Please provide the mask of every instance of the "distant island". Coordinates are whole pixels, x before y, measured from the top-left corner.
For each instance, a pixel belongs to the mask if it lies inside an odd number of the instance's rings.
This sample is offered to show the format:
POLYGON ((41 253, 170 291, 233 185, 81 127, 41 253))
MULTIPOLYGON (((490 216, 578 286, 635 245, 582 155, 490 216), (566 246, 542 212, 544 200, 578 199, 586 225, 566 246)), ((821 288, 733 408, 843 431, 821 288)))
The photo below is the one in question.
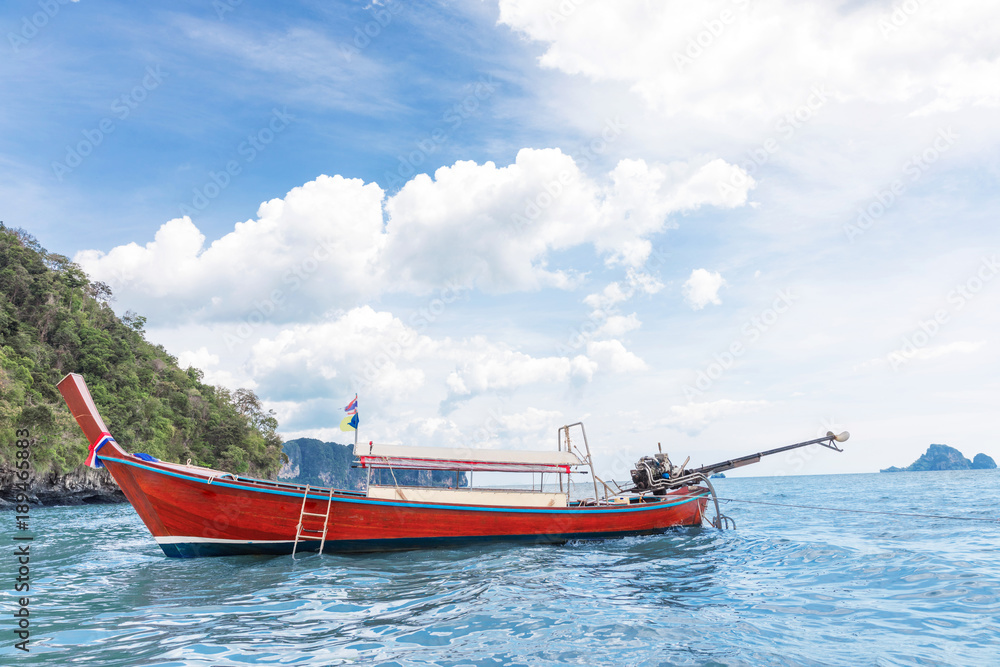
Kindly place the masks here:
POLYGON ((710 478, 713 479, 723 479, 726 477, 723 473, 719 472, 721 473, 716 473, 711 475, 710 478))
POLYGON ((971 461, 963 456, 957 449, 943 444, 931 444, 925 453, 912 464, 904 468, 894 466, 881 470, 880 472, 934 471, 941 470, 963 470, 996 469, 997 465, 991 457, 983 453, 977 454, 971 461))
MULTIPOLYGON (((283 442, 283 451, 288 459, 278 472, 279 480, 302 484, 309 484, 346 490, 366 490, 369 471, 350 467, 354 458, 352 445, 346 445, 309 438, 299 438, 283 442)), ((395 483, 401 486, 429 486, 442 487, 455 486, 456 474, 448 471, 410 470, 375 470, 372 477, 373 483, 391 485, 395 483)), ((459 486, 468 487, 467 475, 463 472, 458 479, 459 486)))

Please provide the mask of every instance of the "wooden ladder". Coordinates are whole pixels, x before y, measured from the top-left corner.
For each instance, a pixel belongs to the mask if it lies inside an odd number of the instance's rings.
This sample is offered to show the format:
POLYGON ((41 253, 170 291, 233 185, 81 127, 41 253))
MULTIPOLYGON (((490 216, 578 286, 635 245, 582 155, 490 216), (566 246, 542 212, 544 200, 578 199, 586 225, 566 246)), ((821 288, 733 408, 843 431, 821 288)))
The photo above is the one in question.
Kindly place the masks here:
POLYGON ((306 486, 297 526, 292 555, 294 561, 298 543, 309 534, 316 534, 321 535, 321 542, 318 554, 322 554, 325 543, 328 527, 329 517, 332 506, 333 487, 331 487, 329 493, 326 514, 305 512, 305 508, 311 486, 307 484, 306 486), (324 518, 323 530, 309 529, 304 527, 306 517, 324 518))

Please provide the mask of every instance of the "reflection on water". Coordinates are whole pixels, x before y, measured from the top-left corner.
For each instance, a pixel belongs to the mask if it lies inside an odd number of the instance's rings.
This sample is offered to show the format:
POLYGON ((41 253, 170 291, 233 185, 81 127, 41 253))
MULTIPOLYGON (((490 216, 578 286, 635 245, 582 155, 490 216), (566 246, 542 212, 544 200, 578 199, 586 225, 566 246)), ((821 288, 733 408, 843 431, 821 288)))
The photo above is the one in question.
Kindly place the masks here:
MULTIPOLYGON (((909 664, 913 663, 994 664, 1000 629, 1000 524, 823 512, 733 503, 723 509, 738 521, 738 530, 682 529, 657 536, 551 546, 496 545, 448 550, 342 556, 249 557, 178 560, 165 558, 129 506, 32 509, 37 537, 32 549, 32 652, 15 654, 11 641, 0 647, 1 664, 200 665, 295 664, 588 664, 909 664)), ((722 497, 818 506, 994 517, 1000 504, 1000 474, 973 472, 717 480, 722 497)))

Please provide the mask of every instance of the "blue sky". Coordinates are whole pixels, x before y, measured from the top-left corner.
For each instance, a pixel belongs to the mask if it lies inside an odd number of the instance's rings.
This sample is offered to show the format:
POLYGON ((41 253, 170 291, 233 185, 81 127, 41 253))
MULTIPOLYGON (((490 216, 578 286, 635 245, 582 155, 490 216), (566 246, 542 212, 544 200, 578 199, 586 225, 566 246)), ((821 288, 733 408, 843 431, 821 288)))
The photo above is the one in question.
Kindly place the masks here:
POLYGON ((754 474, 861 472, 912 461, 933 441, 1000 458, 995 436, 998 303, 997 256, 999 59, 990 30, 998 10, 972 2, 947 5, 778 1, 682 3, 539 1, 234 4, 199 2, 141 5, 82 1, 5 3, 0 124, 0 215, 114 287, 116 310, 143 313, 150 337, 221 385, 253 387, 278 413, 284 435, 341 439, 337 410, 358 392, 365 438, 388 442, 547 448, 560 424, 585 419, 606 474, 627 475, 627 464, 662 441, 671 452, 706 462, 847 428, 854 434, 846 453, 790 457, 755 467, 754 474))
POLYGON ((15 36, 5 58, 6 79, 13 92, 5 105, 3 153, 41 199, 35 227, 41 238, 52 229, 51 247, 72 254, 86 238, 113 242, 132 238, 149 225, 141 220, 175 217, 201 187, 231 159, 246 162, 238 147, 267 124, 274 109, 285 110, 296 119, 258 154, 237 179, 199 213, 199 226, 213 234, 225 233, 235 220, 251 217, 260 201, 276 197, 324 172, 380 182, 399 169, 397 156, 407 154, 439 127, 449 135, 421 166, 432 169, 459 159, 511 159, 530 131, 490 106, 489 98, 455 112, 479 80, 495 81, 507 104, 516 105, 521 92, 505 61, 509 45, 519 41, 508 31, 483 31, 491 26, 488 14, 460 12, 446 6, 374 8, 358 2, 268 9, 239 5, 224 13, 206 1, 155 6, 77 2, 66 4, 26 44, 18 39, 25 30, 19 19, 38 13, 36 3, 14 3, 5 7, 5 24, 15 36), (79 166, 57 179, 52 162, 66 163, 67 151, 99 130, 101 119, 111 119, 115 128, 79 166), (43 204, 54 190, 73 200, 79 225, 68 234, 63 209, 43 204), (150 67, 162 80, 147 78, 150 67), (467 121, 455 128, 454 117, 467 121), (144 80, 154 87, 142 91, 144 80))

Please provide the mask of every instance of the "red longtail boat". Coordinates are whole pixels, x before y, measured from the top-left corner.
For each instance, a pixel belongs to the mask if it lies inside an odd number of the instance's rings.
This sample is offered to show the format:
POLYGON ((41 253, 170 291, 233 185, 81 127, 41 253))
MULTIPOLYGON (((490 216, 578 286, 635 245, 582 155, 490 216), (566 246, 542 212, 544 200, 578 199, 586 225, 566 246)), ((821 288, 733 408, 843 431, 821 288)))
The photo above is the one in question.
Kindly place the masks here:
MULTIPOLYGON (((691 471, 672 465, 665 454, 642 458, 632 472, 633 488, 613 490, 595 475, 583 424, 568 425, 559 429, 559 450, 554 452, 407 447, 369 443, 355 446, 356 466, 370 470, 408 470, 489 471, 556 474, 560 491, 467 488, 431 488, 370 484, 363 493, 251 478, 199 466, 161 462, 147 455, 126 453, 108 432, 81 375, 70 373, 57 386, 90 444, 89 464, 106 466, 167 557, 188 557, 249 554, 293 554, 298 551, 367 552, 455 546, 491 542, 563 543, 572 540, 601 539, 662 533, 673 527, 701 526, 713 489, 706 475, 758 461, 764 455, 816 442, 837 449, 833 442, 846 440, 846 433, 773 450, 691 471), (589 466, 594 498, 571 500, 569 490, 571 476, 589 466), (570 428, 580 426, 586 453, 570 444, 570 428)), ((717 499, 712 524, 721 529, 730 520, 719 513, 717 499)))

